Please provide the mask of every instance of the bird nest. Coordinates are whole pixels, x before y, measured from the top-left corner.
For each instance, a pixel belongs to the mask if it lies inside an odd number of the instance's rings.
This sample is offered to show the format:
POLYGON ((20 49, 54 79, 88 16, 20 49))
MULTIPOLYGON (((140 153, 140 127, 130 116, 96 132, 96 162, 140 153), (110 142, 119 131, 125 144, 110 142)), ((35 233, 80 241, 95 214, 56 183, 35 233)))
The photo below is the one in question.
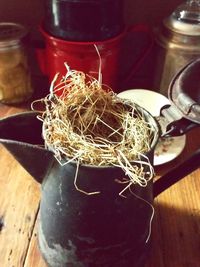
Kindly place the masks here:
POLYGON ((79 164, 83 164, 100 167, 103 166, 116 166, 122 168, 132 183, 136 183, 142 186, 146 186, 153 174, 153 170, 146 153, 151 150, 157 136, 157 129, 149 120, 147 115, 148 113, 134 103, 120 98, 111 90, 107 87, 103 87, 99 81, 79 71, 71 70, 67 66, 67 73, 58 83, 58 75, 55 76, 50 88, 50 94, 41 100, 45 103, 45 110, 40 117, 43 123, 43 130, 42 134, 45 141, 46 148, 54 152, 56 158, 62 165, 67 164, 71 161, 75 161, 79 164), (145 166, 148 166, 148 171, 144 171, 145 166))

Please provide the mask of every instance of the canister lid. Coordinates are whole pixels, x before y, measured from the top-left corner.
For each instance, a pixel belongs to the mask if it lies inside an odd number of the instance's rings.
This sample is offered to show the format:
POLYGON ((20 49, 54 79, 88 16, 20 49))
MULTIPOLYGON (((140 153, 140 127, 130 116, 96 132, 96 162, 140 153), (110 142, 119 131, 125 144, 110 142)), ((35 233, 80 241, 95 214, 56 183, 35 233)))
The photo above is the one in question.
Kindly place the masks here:
POLYGON ((163 21, 165 27, 169 29, 174 32, 178 33, 192 36, 196 36, 200 35, 200 0, 190 0, 185 2, 178 6, 170 16, 163 21))
POLYGON ((26 36, 28 32, 26 28, 23 25, 15 23, 9 22, 1 22, 0 25, 0 47, 8 46, 13 45, 18 43, 26 36))

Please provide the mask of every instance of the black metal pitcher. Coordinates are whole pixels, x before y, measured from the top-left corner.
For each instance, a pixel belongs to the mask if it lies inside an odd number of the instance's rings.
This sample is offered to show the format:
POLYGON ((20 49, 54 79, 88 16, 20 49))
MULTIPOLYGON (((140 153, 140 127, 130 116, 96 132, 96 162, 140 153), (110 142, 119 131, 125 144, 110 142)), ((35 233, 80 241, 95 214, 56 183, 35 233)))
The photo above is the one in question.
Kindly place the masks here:
MULTIPOLYGON (((119 195, 125 185, 116 181, 122 181, 125 176, 124 172, 118 167, 100 167, 80 165, 76 179, 78 187, 85 192, 99 192, 99 194, 84 194, 75 188, 74 181, 78 166, 73 162, 61 166, 54 157, 53 153, 43 148, 42 129, 42 123, 36 118, 37 112, 25 112, 0 120, 0 141, 38 182, 42 183, 42 187, 40 211, 40 220, 38 232, 39 245, 42 254, 47 263, 51 267, 143 267, 147 258, 150 245, 151 224, 153 208, 153 198, 161 192, 188 174, 200 165, 200 149, 188 161, 170 172, 156 182, 150 181, 145 188, 138 185, 131 185, 131 190, 127 190, 124 197, 119 195)), ((167 127, 167 135, 179 135, 193 127, 199 124, 198 120, 192 122, 188 111, 187 118, 175 118, 175 122, 171 121, 167 127)), ((170 88, 179 88, 173 85, 178 81, 184 92, 189 79, 194 76, 196 68, 200 69, 200 61, 192 63, 179 73, 170 88)), ((150 150, 145 154, 153 165, 154 148, 161 134, 156 120, 147 111, 143 110, 147 120, 154 126, 156 137, 150 150)), ((163 108, 162 113, 168 117, 177 112, 171 112, 172 106, 163 108)), ((200 99, 198 94, 197 103, 200 99)))

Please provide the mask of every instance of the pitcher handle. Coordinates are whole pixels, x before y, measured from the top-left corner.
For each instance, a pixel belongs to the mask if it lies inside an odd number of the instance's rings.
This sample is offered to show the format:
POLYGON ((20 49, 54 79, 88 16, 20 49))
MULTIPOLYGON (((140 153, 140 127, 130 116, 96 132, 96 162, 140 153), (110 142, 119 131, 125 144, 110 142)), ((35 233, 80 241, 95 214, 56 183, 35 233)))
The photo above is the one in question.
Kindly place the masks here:
POLYGON ((141 65, 147 56, 151 51, 154 43, 154 40, 152 31, 149 26, 148 26, 144 24, 137 24, 135 25, 129 26, 127 29, 127 33, 131 33, 140 32, 146 34, 149 38, 150 41, 148 45, 141 51, 139 56, 138 57, 138 58, 134 64, 130 69, 131 69, 123 80, 123 84, 126 84, 133 76, 137 70, 141 65))
POLYGON ((180 110, 173 104, 169 104, 171 105, 166 105, 161 108, 160 113, 160 118, 161 118, 165 119, 166 123, 165 129, 163 130, 162 131, 162 137, 178 136, 182 135, 186 133, 192 129, 199 126, 200 125, 196 122, 192 121, 184 116, 180 110))
POLYGON ((195 170, 200 167, 200 149, 199 149, 192 154, 192 155, 179 165, 168 172, 161 177, 156 181, 154 183, 153 189, 154 197, 156 197, 161 193, 167 189, 171 186, 179 181, 195 170))

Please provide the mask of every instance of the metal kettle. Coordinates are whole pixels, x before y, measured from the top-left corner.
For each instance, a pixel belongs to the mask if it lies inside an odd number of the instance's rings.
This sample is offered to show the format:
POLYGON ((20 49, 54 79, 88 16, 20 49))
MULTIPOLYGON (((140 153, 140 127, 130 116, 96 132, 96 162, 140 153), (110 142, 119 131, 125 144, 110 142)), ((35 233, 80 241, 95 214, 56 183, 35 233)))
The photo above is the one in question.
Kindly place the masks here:
MULTIPOLYGON (((123 178, 125 174, 118 166, 101 166, 81 165, 77 173, 77 164, 73 162, 61 166, 55 158, 53 152, 45 148, 42 136, 42 122, 36 119, 38 112, 24 112, 0 120, 0 141, 35 179, 41 183, 41 196, 38 235, 39 246, 43 257, 50 267, 125 267, 130 266, 143 267, 147 259, 150 246, 150 230, 149 223, 152 213, 153 199, 166 189, 200 166, 200 148, 192 156, 175 168, 171 170, 154 183, 152 179, 145 188, 135 184, 124 198, 120 197, 119 193, 124 187, 123 178), (78 186, 86 192, 96 192, 100 190, 100 194, 87 195, 75 189, 74 182, 76 172, 77 176, 78 186)), ((191 121, 193 126, 200 126, 200 81, 199 77, 200 65, 200 59, 189 64, 177 75, 170 88, 170 101, 178 108, 175 113, 173 106, 165 107, 161 112, 165 118, 174 118, 170 123, 166 133, 173 135, 179 135, 190 129, 191 121), (194 93, 190 93, 190 85, 194 88, 194 93), (176 115, 181 113, 181 117, 176 115)), ((148 122, 157 131, 150 150, 145 155, 152 164, 154 149, 160 134, 160 128, 155 118, 146 111, 140 107, 141 112, 146 115, 148 122)))
POLYGON ((200 0, 187 0, 176 8, 169 17, 165 18, 161 26, 155 29, 156 63, 154 79, 154 88, 162 94, 168 97, 168 90, 170 82, 180 69, 191 61, 197 59, 200 55, 200 0))

